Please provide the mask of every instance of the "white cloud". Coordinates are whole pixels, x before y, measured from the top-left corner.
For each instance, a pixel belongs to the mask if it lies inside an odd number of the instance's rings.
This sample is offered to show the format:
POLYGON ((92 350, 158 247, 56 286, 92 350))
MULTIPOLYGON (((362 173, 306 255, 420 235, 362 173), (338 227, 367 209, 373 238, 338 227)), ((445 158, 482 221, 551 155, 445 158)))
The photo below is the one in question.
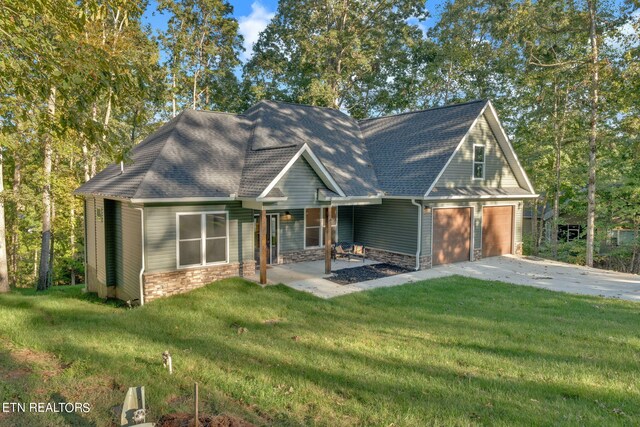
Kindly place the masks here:
POLYGON ((251 6, 252 12, 246 16, 242 16, 238 18, 240 35, 241 33, 244 38, 244 44, 245 52, 241 55, 241 59, 244 61, 248 60, 252 55, 252 50, 253 46, 258 39, 260 32, 263 31, 275 14, 274 12, 268 10, 258 1, 254 1, 251 6))

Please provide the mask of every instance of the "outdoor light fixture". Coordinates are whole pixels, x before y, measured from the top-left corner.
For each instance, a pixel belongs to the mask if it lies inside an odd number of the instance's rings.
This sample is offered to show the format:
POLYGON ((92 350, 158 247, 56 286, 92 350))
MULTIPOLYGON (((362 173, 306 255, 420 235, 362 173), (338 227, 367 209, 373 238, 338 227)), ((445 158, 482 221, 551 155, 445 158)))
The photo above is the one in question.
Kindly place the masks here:
POLYGON ((431 207, 429 205, 425 205, 427 206, 424 206, 423 213, 426 214, 430 214, 431 212, 431 207))
POLYGON ((282 215, 282 220, 287 221, 289 221, 293 219, 293 218, 290 212, 288 211, 287 210, 283 216, 282 215))

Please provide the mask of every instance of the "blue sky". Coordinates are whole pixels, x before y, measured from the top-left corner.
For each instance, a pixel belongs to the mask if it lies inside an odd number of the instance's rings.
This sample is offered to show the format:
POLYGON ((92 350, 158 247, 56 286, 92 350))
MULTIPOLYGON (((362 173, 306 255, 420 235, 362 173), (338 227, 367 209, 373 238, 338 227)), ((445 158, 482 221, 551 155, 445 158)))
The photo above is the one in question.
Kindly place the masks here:
MULTIPOLYGON (((238 19, 240 32, 244 38, 244 44, 245 50, 241 60, 246 61, 251 54, 252 46, 257 39, 260 32, 264 29, 271 19, 277 9, 278 0, 256 0, 252 1, 232 0, 228 0, 234 8, 234 16, 238 19)), ((157 9, 156 0, 151 0, 147 10, 143 18, 143 22, 150 24, 155 31, 161 31, 165 29, 168 17, 153 12, 157 9)), ((442 3, 442 0, 428 1, 428 8, 432 16, 426 21, 421 23, 415 22, 409 22, 419 24, 425 30, 436 20, 437 10, 438 5, 442 3)))

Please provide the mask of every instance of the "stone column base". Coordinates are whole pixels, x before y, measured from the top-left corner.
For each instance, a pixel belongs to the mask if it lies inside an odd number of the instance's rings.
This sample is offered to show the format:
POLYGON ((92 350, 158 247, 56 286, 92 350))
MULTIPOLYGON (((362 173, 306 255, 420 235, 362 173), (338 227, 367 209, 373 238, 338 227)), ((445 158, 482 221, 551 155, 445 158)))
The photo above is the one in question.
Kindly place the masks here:
POLYGON ((420 259, 420 269, 423 270, 424 270, 432 268, 432 260, 431 256, 421 256, 420 259))
POLYGON ((522 255, 523 253, 523 243, 521 242, 517 242, 515 246, 515 255, 522 255))
POLYGON ((478 261, 482 259, 482 249, 474 249, 473 252, 473 259, 474 261, 478 261))

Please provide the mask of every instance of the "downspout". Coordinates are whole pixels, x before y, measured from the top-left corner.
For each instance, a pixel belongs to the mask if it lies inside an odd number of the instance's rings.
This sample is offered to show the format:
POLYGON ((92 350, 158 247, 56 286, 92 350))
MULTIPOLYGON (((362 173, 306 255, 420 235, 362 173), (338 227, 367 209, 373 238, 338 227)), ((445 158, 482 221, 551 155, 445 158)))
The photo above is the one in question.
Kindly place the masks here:
POLYGON ((141 268, 139 274, 139 284, 140 306, 144 306, 144 297, 143 280, 143 276, 145 269, 145 246, 144 223, 144 217, 143 208, 133 208, 140 211, 141 215, 141 239, 142 259, 142 263, 141 268))
POLYGON ((418 225, 417 242, 416 261, 416 265, 415 269, 416 271, 420 270, 420 259, 422 243, 422 207, 421 203, 416 202, 415 198, 410 200, 412 204, 418 207, 418 225))

